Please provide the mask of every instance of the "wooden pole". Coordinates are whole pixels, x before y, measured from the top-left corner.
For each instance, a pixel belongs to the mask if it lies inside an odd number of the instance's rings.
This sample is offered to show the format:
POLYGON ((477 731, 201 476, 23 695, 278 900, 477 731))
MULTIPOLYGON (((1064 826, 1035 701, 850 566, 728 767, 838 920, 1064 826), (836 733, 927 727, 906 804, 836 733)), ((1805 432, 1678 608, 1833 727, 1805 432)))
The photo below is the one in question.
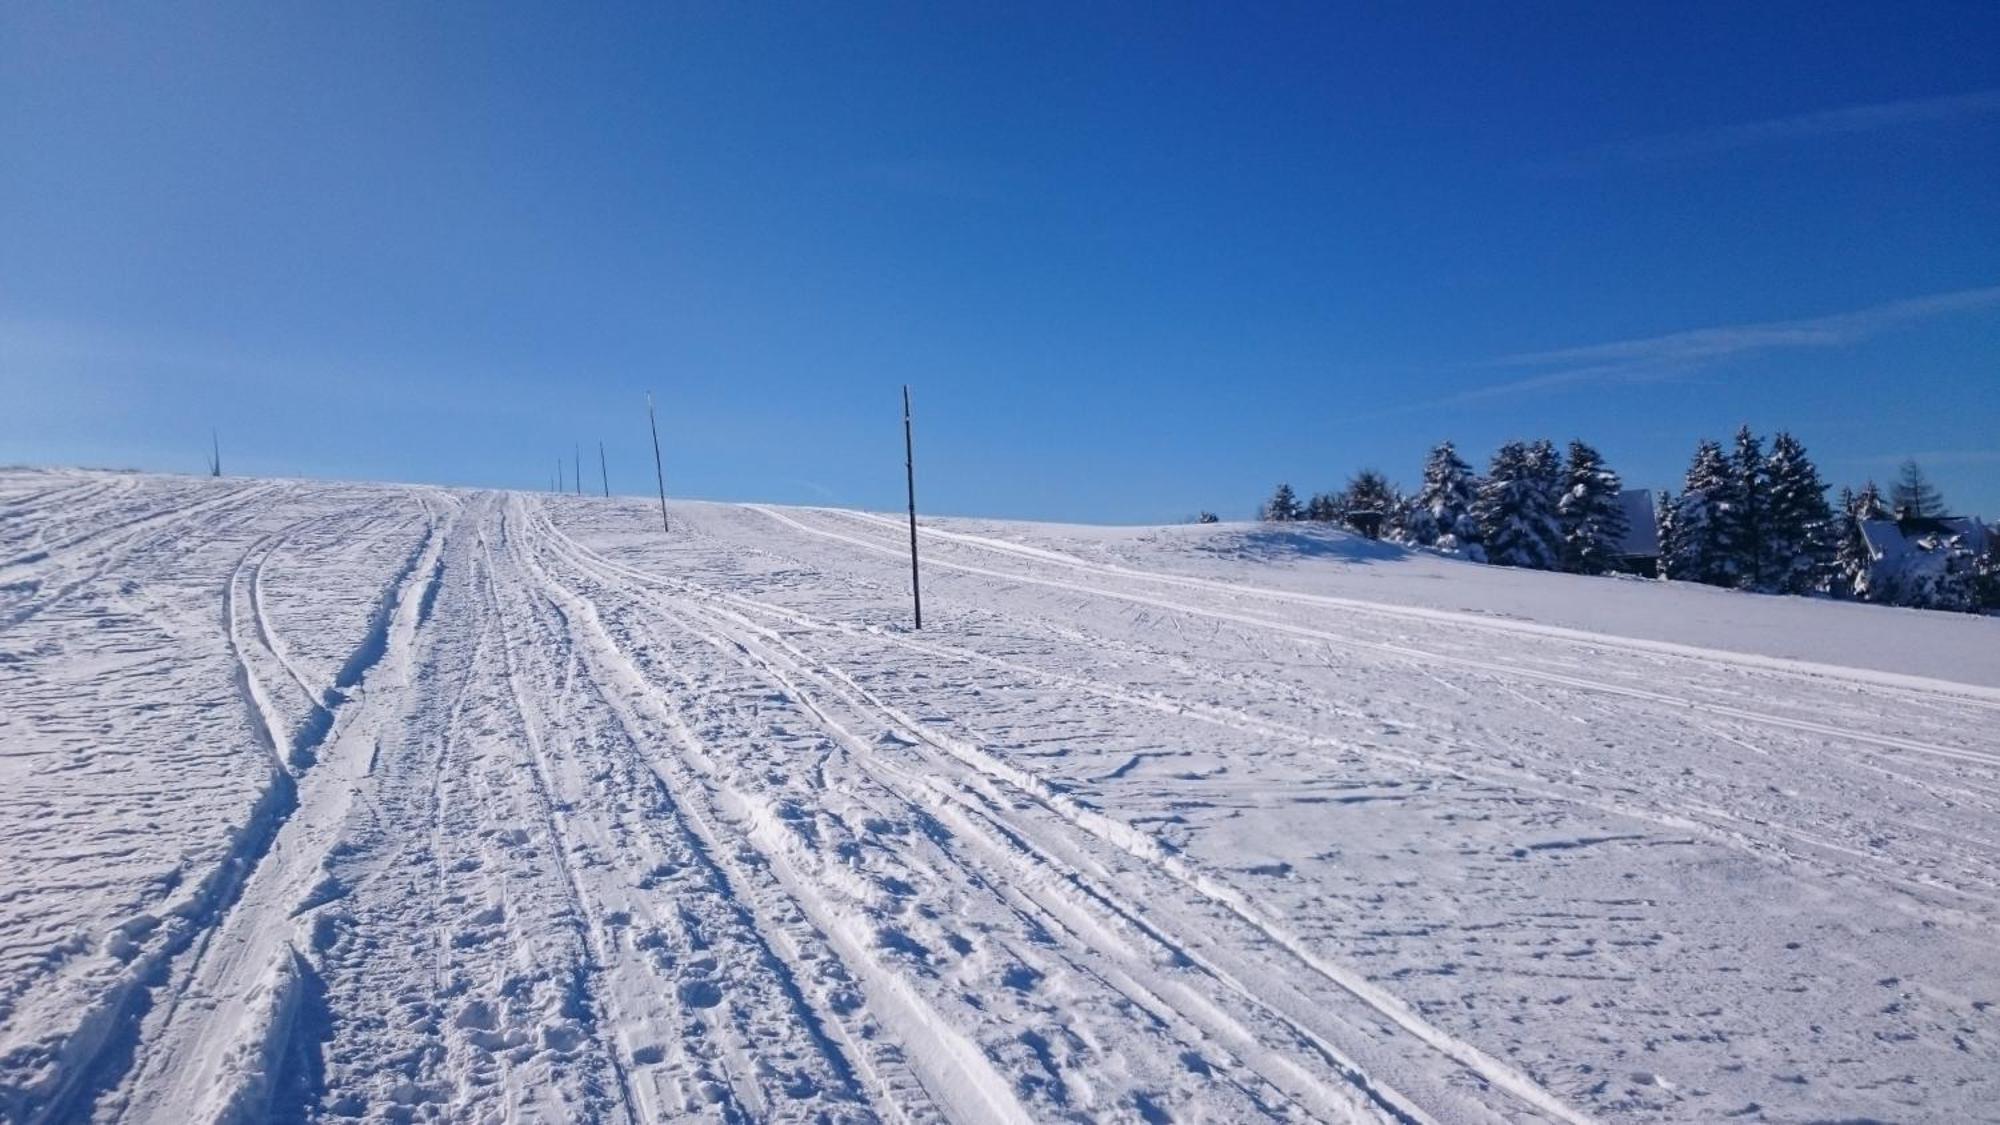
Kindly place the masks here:
POLYGON ((664 489, 664 476, 652 395, 648 392, 647 401, 649 420, 656 463, 656 478, 658 485, 663 531, 670 531, 664 489))
POLYGON ((601 440, 599 444, 601 478, 604 498, 609 498, 608 483, 608 470, 606 466, 604 447, 601 440))
POLYGON ((922 629, 920 581, 918 563, 916 509, 914 493, 913 443, 909 389, 906 383, 903 387, 904 424, 906 443, 906 481, 908 501, 912 587, 915 628, 922 629))

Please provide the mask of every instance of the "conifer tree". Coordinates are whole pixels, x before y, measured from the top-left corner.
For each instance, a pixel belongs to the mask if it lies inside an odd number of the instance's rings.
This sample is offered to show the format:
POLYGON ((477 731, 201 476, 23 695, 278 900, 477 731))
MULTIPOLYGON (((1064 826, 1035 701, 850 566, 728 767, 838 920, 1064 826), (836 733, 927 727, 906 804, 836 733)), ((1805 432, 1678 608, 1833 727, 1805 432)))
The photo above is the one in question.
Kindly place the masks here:
POLYGON ((1531 475, 1542 497, 1543 525, 1540 532, 1553 549, 1553 561, 1549 565, 1550 570, 1561 566, 1562 530, 1557 508, 1566 487, 1562 457, 1554 443, 1547 439, 1539 439, 1527 445, 1527 457, 1531 475))
POLYGON ((1346 505, 1343 497, 1336 493, 1328 492, 1319 492, 1312 496, 1303 510, 1303 518, 1310 521, 1327 523, 1340 522, 1344 519, 1346 505))
POLYGON ((1937 517, 1946 514, 1941 495, 1914 460, 1905 460, 1891 489, 1892 514, 1898 517, 1937 517))
POLYGON ((1802 594, 1825 590, 1832 580, 1834 559, 1841 537, 1825 498, 1826 487, 1800 441, 1787 432, 1775 435, 1764 473, 1768 487, 1762 543, 1770 563, 1765 585, 1781 593, 1802 594))
POLYGON ((1362 469, 1351 478, 1343 494, 1346 499, 1345 521, 1356 529, 1379 536, 1393 536, 1401 503, 1400 493, 1380 471, 1372 469, 1362 469), (1364 525, 1372 520, 1373 531, 1364 525))
POLYGON ((1617 560, 1629 529, 1620 496, 1623 485, 1618 475, 1606 467, 1597 450, 1578 439, 1568 445, 1567 485, 1557 502, 1557 514, 1561 530, 1563 568, 1573 573, 1600 574, 1616 568, 1617 560))
POLYGON ((1676 499, 1670 491, 1664 489, 1659 491, 1655 500, 1654 514, 1658 556, 1656 561, 1659 578, 1676 577, 1670 571, 1670 561, 1680 555, 1679 532, 1676 517, 1676 499))
POLYGON ((1859 597, 1857 586, 1869 563, 1870 556, 1860 530, 1861 499, 1849 488, 1843 486, 1837 500, 1835 520, 1837 533, 1834 558, 1830 567, 1829 591, 1839 597, 1859 597))
POLYGON ((1871 479, 1866 482, 1860 492, 1855 497, 1855 506, 1851 511, 1858 519, 1869 520, 1892 518, 1892 514, 1877 484, 1871 479))
POLYGON ((1301 517, 1301 510, 1295 495, 1288 483, 1281 483, 1271 497, 1262 507, 1261 518, 1269 521, 1282 522, 1298 521, 1301 517))
POLYGON ((1976 601, 1979 609, 1989 613, 2000 612, 2000 529, 1989 529, 1986 549, 1977 562, 1974 581, 1976 601))
POLYGON ((1773 565, 1768 537, 1768 482, 1761 441, 1746 424, 1739 428, 1730 464, 1732 484, 1728 519, 1733 529, 1738 584, 1746 589, 1767 590, 1773 565))
POLYGON ((1350 509, 1373 509, 1387 514, 1395 504, 1396 490, 1383 473, 1373 469, 1363 469, 1351 478, 1345 491, 1350 509))
POLYGON ((1446 440, 1434 447, 1426 461, 1422 485, 1414 498, 1407 519, 1407 531, 1410 541, 1454 553, 1463 553, 1478 544, 1478 526, 1471 513, 1477 496, 1477 481, 1469 464, 1458 456, 1452 443, 1446 440))
POLYGON ((1685 477, 1683 490, 1672 502, 1672 552, 1661 555, 1662 572, 1667 578, 1717 585, 1735 585, 1740 573, 1740 556, 1735 533, 1734 482, 1731 465, 1718 442, 1701 440, 1685 477))
POLYGON ((1563 467, 1561 456, 1553 442, 1547 439, 1539 439, 1527 444, 1527 458, 1531 473, 1541 487, 1553 518, 1554 507, 1564 490, 1563 467))
POLYGON ((1488 560, 1496 564, 1552 570, 1560 559, 1560 538, 1556 526, 1545 452, 1528 443, 1509 442, 1495 453, 1487 479, 1481 484, 1473 510, 1488 560))

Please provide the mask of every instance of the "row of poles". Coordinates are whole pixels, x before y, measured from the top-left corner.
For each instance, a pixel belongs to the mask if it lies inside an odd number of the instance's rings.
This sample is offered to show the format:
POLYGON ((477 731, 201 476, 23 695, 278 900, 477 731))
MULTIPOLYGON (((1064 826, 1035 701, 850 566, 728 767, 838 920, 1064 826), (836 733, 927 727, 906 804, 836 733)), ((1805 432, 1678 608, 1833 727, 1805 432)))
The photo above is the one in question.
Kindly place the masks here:
MULTIPOLYGON (((647 395, 648 416, 656 467, 656 477, 663 531, 670 531, 664 486, 663 462, 660 450, 653 397, 650 391, 647 395)), ((576 495, 582 496, 580 447, 580 442, 573 447, 573 467, 572 478, 576 495)), ((602 496, 609 499, 608 470, 604 444, 598 441, 602 496)), ((566 491, 561 458, 556 458, 556 472, 552 480, 552 491, 559 493, 566 491)))
MULTIPOLYGON (((914 446, 909 387, 906 383, 902 388, 903 426, 905 437, 905 459, 914 626, 922 629, 922 613, 914 477, 914 446)), ((656 480, 663 532, 671 531, 664 485, 664 473, 653 397, 650 391, 647 395, 648 420, 656 468, 656 480)), ((572 475, 575 493, 582 496, 580 443, 573 447, 572 475)), ((609 498, 608 471, 603 442, 598 443, 602 494, 605 498, 609 498)), ((562 461, 558 455, 552 489, 559 493, 566 491, 562 461)), ((219 466, 219 451, 214 462, 219 466)))
MULTIPOLYGON (((903 426, 905 437, 905 460, 914 625, 918 629, 922 629, 922 613, 914 477, 914 446, 909 387, 906 383, 902 388, 903 426)), ((664 472, 653 397, 650 391, 647 395, 648 422, 655 460, 657 489, 663 533, 671 530, 664 485, 664 472)), ((211 477, 222 475, 218 434, 212 429, 210 454, 207 466, 211 477)), ((574 447, 570 474, 576 495, 583 495, 581 472, 581 448, 578 442, 574 447)), ((603 441, 598 441, 602 495, 609 499, 608 468, 603 441)), ((560 493, 567 491, 562 462, 558 455, 555 475, 551 478, 553 491, 560 493)))

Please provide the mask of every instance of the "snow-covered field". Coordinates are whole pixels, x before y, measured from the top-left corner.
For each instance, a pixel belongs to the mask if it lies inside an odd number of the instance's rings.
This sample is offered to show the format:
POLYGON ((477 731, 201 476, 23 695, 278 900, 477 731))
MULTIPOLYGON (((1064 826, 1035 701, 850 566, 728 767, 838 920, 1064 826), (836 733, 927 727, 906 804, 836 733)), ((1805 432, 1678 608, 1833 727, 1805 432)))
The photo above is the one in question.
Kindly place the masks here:
POLYGON ((31 1120, 428 1119, 1665 1121, 2000 1120, 2000 620, 1473 567, 1339 536, 1231 526, 1124 529, 927 520, 924 631, 909 629, 906 531, 895 519, 833 510, 678 504, 667 536, 652 502, 375 486, 9 471, 0 490, 0 1119, 31 1120))

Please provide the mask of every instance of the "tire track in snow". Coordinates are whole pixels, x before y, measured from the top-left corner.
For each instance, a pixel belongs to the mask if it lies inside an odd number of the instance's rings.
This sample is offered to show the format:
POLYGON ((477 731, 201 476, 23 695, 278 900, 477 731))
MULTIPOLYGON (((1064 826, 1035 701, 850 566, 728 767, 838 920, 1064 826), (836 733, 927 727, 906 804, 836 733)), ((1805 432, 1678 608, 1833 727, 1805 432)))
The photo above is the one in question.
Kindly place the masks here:
MULTIPOLYGON (((917 807, 937 812, 970 839, 980 840, 989 856, 1003 853, 1005 839, 1025 861, 1023 868, 1037 876, 1027 884, 1034 889, 1039 881, 1076 886, 1084 901, 1060 895, 1061 906, 1039 903, 1041 914, 1095 946, 1098 954, 1117 959, 1116 939, 1104 938, 1101 924, 1075 921, 1095 907, 1157 945, 1171 957, 1199 968, 1230 992, 1238 1003, 1266 1011, 1323 1058, 1351 1089, 1330 1087, 1300 1070, 1319 1096, 1294 1089, 1290 1096, 1318 1105, 1339 1107, 1350 1120, 1371 1119, 1416 1123, 1431 1120, 1404 1096, 1373 1076, 1329 1039, 1285 1014, 1192 944, 1169 933, 1141 907, 1114 891, 1104 878, 1090 879, 1083 864, 1067 863, 1031 841, 1027 833, 1010 825, 997 800, 973 801, 963 792, 894 766, 872 749, 867 741, 843 724, 799 682, 813 672, 795 665, 788 670, 766 650, 727 633, 728 625, 717 619, 725 634, 708 634, 695 625, 694 631, 722 652, 736 651, 801 705, 889 791, 907 794, 913 790, 926 797, 903 797, 917 807)), ((1257 1043, 1251 1031, 1239 1024, 1224 1030, 1215 1027, 1221 1008, 1203 1014, 1175 1013, 1240 1046, 1257 1043)), ((1150 1007, 1170 1006, 1159 990, 1131 980, 1131 992, 1151 1002, 1150 1007)), ((1262 1076, 1282 1087, 1298 1083, 1266 1073, 1262 1076)))
MULTIPOLYGON (((1560 1101, 1523 1073, 1427 1022, 1394 995, 1310 948, 1276 920, 1267 917, 1239 891, 1198 870, 1162 846, 1155 837, 1084 806, 1037 775, 1004 762, 973 745, 940 733, 903 711, 882 701, 835 667, 820 670, 908 736, 941 751, 1040 804, 1071 825, 1169 874, 1178 882, 1227 910, 1315 973, 1345 991, 1422 1042, 1538 1112, 1574 1125, 1590 1120, 1560 1101)), ((1337 1046, 1301 1027, 1306 1037, 1327 1052, 1340 1074, 1392 1116, 1405 1121, 1424 1119, 1406 1099, 1366 1072, 1337 1046)), ((1249 1001, 1256 996, 1218 966, 1204 966, 1249 1001)), ((1180 952, 1199 963, 1204 960, 1185 943, 1174 942, 1180 952)), ((801 698, 811 699, 793 680, 780 679, 801 698)), ((845 741, 865 746, 853 733, 841 730, 845 741)), ((783 644, 773 633, 764 639, 783 644)))
MULTIPOLYGON (((318 869, 354 790, 354 780, 368 772, 362 757, 373 741, 353 728, 378 719, 342 708, 318 739, 334 744, 335 761, 320 763, 295 780, 291 762, 310 764, 320 745, 294 746, 285 755, 286 733, 244 651, 236 590, 244 580, 244 567, 231 575, 226 604, 231 643, 263 743, 276 761, 273 791, 286 795, 258 825, 256 847, 231 861, 241 869, 234 891, 204 926, 187 965, 174 973, 183 982, 159 1019, 147 1021, 119 1113, 218 1120, 257 1119, 272 1090, 302 983, 290 919, 318 882, 318 869)), ((364 638, 362 646, 407 674, 417 627, 416 606, 440 573, 433 567, 412 567, 401 576, 394 616, 364 638)), ((427 537, 424 559, 439 558, 449 536, 449 528, 427 537)), ((365 691, 360 698, 364 712, 376 696, 365 691)))
MULTIPOLYGON (((731 869, 732 882, 739 887, 756 885, 747 868, 730 858, 745 844, 755 849, 759 866, 775 875, 786 897, 849 968, 870 1000, 866 1010, 881 1019, 924 1076, 913 1090, 880 1069, 895 1060, 881 1055, 877 1037, 860 1038, 836 1012, 827 1025, 835 1029, 869 1078, 879 1106, 907 1115, 923 1102, 932 1102, 953 1119, 1023 1122, 1029 1119, 1006 1080, 995 1070, 980 1050, 871 950, 872 940, 828 909, 790 856, 765 832, 752 831, 734 843, 720 828, 727 805, 735 804, 738 820, 748 819, 756 800, 735 787, 710 759, 702 741, 617 645, 592 602, 553 577, 544 575, 547 586, 573 620, 581 622, 596 639, 589 649, 603 681, 623 686, 634 705, 664 727, 687 774, 677 776, 673 787, 691 813, 693 799, 711 788, 721 800, 688 822, 704 836, 708 853, 731 869)), ((553 544, 558 534, 543 521, 542 532, 553 544)), ((766 932, 782 933, 783 927, 773 925, 766 932)))
MULTIPOLYGON (((1067 901, 1054 908, 1038 900, 1027 906, 1017 904, 1012 908, 1033 926, 1045 932, 1062 932, 1104 934, 1103 925, 1080 915, 1076 903, 1067 901)), ((1170 1016, 1185 1021, 1189 1018, 1158 997, 1159 990, 1145 986, 1114 968, 1109 975, 1078 964, 1069 970, 1104 982, 1105 986, 1126 996, 1158 1021, 1170 1016)), ((907 802, 922 818, 935 814, 960 827, 968 838, 983 843, 987 855, 1000 851, 987 833, 958 816, 958 807, 953 800, 914 799, 902 794, 898 799, 907 802)), ((786 848, 789 842, 780 826, 785 818, 762 801, 751 801, 754 807, 751 817, 752 833, 767 850, 786 848)), ((1208 1015, 1192 1017, 1206 1029, 1200 1034, 1204 1039, 1212 1033, 1241 1045, 1255 1040, 1237 1021, 1204 1002, 1208 1015), (1228 1025, 1226 1030, 1216 1030, 1217 1022, 1228 1025)), ((1137 921, 1136 912, 1128 908, 1120 910, 1106 906, 1116 914, 1117 922, 1131 928, 1140 941, 1158 943, 1166 953, 1177 959, 1187 959, 1186 952, 1137 921)), ((1098 936, 1095 953, 1128 961, 1138 955, 1120 939, 1098 936), (1119 952, 1106 954, 1106 944, 1117 947, 1119 952)), ((882 767, 862 745, 860 754, 862 773, 876 780, 885 792, 898 793, 897 786, 881 778, 882 767)), ((652 610, 680 623, 679 627, 700 636, 727 655, 733 651, 730 645, 703 632, 700 626, 654 606, 652 610)), ((971 874, 970 867, 961 867, 959 878, 969 878, 995 893, 1004 880, 982 865, 983 874, 971 874)), ((1321 1107, 1347 1107, 1340 1115, 1352 1117, 1353 1103, 1343 1094, 1330 1098, 1307 1098, 1321 1107)), ((821 725, 834 724, 827 728, 841 730, 842 745, 859 745, 825 715, 817 712, 821 725)), ((1261 1008, 1262 1003, 1246 991, 1240 991, 1239 1001, 1261 1008)), ((1214 1044, 1183 1038, 1184 1046, 1213 1048, 1214 1044)), ((1017 852, 1028 848, 1025 842, 1014 838, 1017 852)), ((1311 1039, 1311 1033, 1293 1028, 1301 1039, 1311 1039)), ((1010 891, 1015 895, 1028 894, 1010 884, 1010 891)), ((1046 865, 1049 861, 1037 851, 1037 862, 1046 865)), ((961 857, 954 857, 959 865, 974 862, 961 857)), ((1055 972, 1055 966, 1044 964, 1041 968, 1055 972)))
MULTIPOLYGON (((1154 692, 1141 693, 967 649, 945 646, 890 630, 828 622, 794 610, 679 579, 662 578, 596 554, 570 540, 575 547, 634 580, 713 598, 803 629, 836 632, 947 659, 985 665, 1123 705, 1294 743, 1361 755, 1463 781, 1497 785, 1544 800, 1571 804, 1689 834, 1787 871, 1792 863, 1803 863, 1820 874, 1838 878, 1858 859, 1868 864, 1886 895, 1879 900, 1889 908, 1919 918, 1939 917, 1924 911, 1944 909, 1942 917, 1978 934, 1988 929, 1983 914, 1927 903, 1919 910, 1907 897, 1934 890, 1982 904, 2000 902, 1994 895, 1911 875, 1890 858, 1836 845, 1817 835, 1767 821, 1750 821, 1707 804, 1687 815, 1608 797, 1594 788, 1580 790, 1575 784, 1520 768, 1503 768, 1435 758, 1349 738, 1336 738, 1236 708, 1154 692), (1809 860, 1782 840, 1827 858, 1809 860)), ((1357 719, 1372 721, 1374 717, 1307 690, 1314 705, 1357 719)), ((1211 674, 1175 663, 1174 674, 1213 680, 1211 674)), ((1489 749, 1454 738, 1447 743, 1479 753, 1489 749)), ((1099 645, 1117 643, 1077 634, 1077 643, 1099 645)), ((1140 659, 1157 664, 1157 653, 1139 651, 1140 659)))
MULTIPOLYGON (((877 1110, 908 1119, 918 1110, 904 1082, 883 1077, 875 1046, 846 1033, 837 1013, 816 1008, 807 998, 807 983, 830 966, 825 954, 806 952, 809 944, 740 892, 755 885, 754 872, 729 858, 736 850, 692 804, 695 791, 682 778, 671 782, 639 748, 654 739, 607 679, 575 674, 602 669, 589 638, 609 643, 601 632, 577 624, 590 610, 531 557, 539 529, 508 537, 510 553, 555 618, 565 654, 563 682, 605 711, 618 729, 590 743, 624 762, 613 772, 631 771, 643 787, 617 803, 654 808, 634 824, 640 838, 620 838, 617 825, 607 825, 606 847, 616 861, 642 852, 656 857, 651 873, 634 872, 642 887, 658 883, 678 897, 675 911, 649 914, 649 896, 640 895, 629 906, 647 916, 623 927, 647 940, 672 935, 674 944, 656 948, 664 966, 694 969, 694 977, 667 977, 658 987, 691 1000, 678 1018, 655 1022, 668 1050, 689 1050, 700 1038, 676 1040, 682 1022, 709 1023, 711 1036, 735 1042, 729 1063, 750 1095, 734 1112, 745 1119, 818 1118, 831 1106, 874 1104, 877 1110), (811 1051, 824 1056, 825 1067, 802 1066, 789 1075, 772 1067, 776 1059, 811 1051), (727 1011, 746 1025, 715 1020, 727 1011), (806 1041, 791 1041, 798 1028, 809 1033, 806 1041), (789 1019, 773 1022, 772 1015, 789 1010, 789 1019)), ((840 977, 813 986, 845 988, 840 977)), ((674 1106, 668 1112, 694 1112, 696 1106, 674 1106)), ((657 1057, 660 1039, 646 1045, 657 1057)), ((693 738, 685 729, 674 729, 676 737, 693 738)))
MULTIPOLYGON (((1142 594, 1035 576, 1015 574, 932 557, 927 564, 1009 582, 1059 589, 1235 623, 1349 648, 1394 655, 1422 663, 1455 665, 1506 677, 1544 682, 1579 690, 1643 701, 1679 710, 1701 711, 1759 724, 1782 727, 1842 741, 1859 741, 1887 748, 2000 767, 2000 755, 1988 755, 1919 741, 1764 713, 1713 702, 1691 700, 1641 688, 1606 683, 1453 654, 1440 653, 1399 644, 1365 641, 1320 629, 1162 599, 1142 594)), ((807 534, 846 542, 883 555, 896 556, 894 548, 806 525, 766 506, 746 506, 807 534)))
POLYGON ((138 549, 156 542, 192 519, 206 516, 205 523, 213 527, 219 514, 238 511, 256 499, 277 490, 275 483, 233 487, 224 495, 180 505, 161 512, 157 508, 98 534, 110 534, 110 541, 97 543, 94 551, 73 564, 63 560, 44 560, 63 568, 68 578, 51 593, 32 598, 0 618, 0 634, 16 629, 98 582, 138 549), (76 576, 76 570, 85 568, 86 572, 76 576))
MULTIPOLYGON (((1227 908, 1238 920, 1321 976, 1393 1022, 1410 1021, 1403 1030, 1517 1099, 1516 1108, 1530 1108, 1560 1120, 1587 1120, 1526 1078, 1471 1046, 1425 1023, 1398 1000, 1317 955, 1255 911, 1230 890, 1193 871, 1138 831, 1080 806, 1038 778, 957 744, 875 697, 836 669, 813 669, 793 662, 790 674, 766 662, 763 673, 806 706, 858 758, 875 758, 866 742, 834 720, 798 681, 810 676, 885 719, 889 727, 907 733, 912 744, 929 745, 1048 810, 1065 823, 1169 875, 1208 902, 1227 908)), ((1407 1099, 1371 1077, 1335 1044, 1300 1024, 1292 1023, 1293 1032, 1324 1055, 1331 1069, 1343 1076, 1352 1092, 1339 1099, 1355 1109, 1354 1092, 1375 1101, 1372 1112, 1397 1120, 1427 1120, 1407 1099)), ((1188 943, 1172 938, 1106 885, 1100 884, 1088 892, 1223 983, 1240 1003, 1261 1004, 1256 994, 1188 943)), ((685 608, 715 620, 725 628, 725 636, 706 635, 710 644, 727 653, 734 649, 754 662, 775 657, 770 646, 787 647, 782 639, 743 619, 692 601, 685 608), (745 630, 758 639, 746 643, 745 630)), ((932 800, 960 806, 963 799, 949 788, 926 785, 932 800)), ((590 553, 552 527, 548 529, 581 555, 590 553)), ((963 806, 981 817, 995 815, 995 809, 963 806)), ((625 567, 599 557, 599 561, 622 571, 625 567)), ((793 649, 791 660, 811 661, 793 649)), ((1056 862, 1043 855, 1042 862, 1056 867, 1056 862)), ((1014 838, 1026 842, 1017 828, 1014 838)), ((664 586, 673 580, 653 579, 664 586)))
MULTIPOLYGON (((1721 663, 1808 679, 1846 681, 1907 692, 1925 698, 1945 696, 1958 703, 2000 711, 2000 688, 1788 658, 1763 656, 1701 646, 1640 639, 1532 622, 1499 620, 1475 613, 1400 605, 1162 573, 1082 559, 1061 552, 994 538, 919 526, 920 533, 941 540, 1121 579, 1132 579, 1220 593, 1366 613, 1389 618, 1446 624, 1493 633, 1571 642, 1593 648, 1688 659, 1709 664, 1721 663)), ((844 509, 809 508, 814 511, 869 523, 901 532, 905 525, 872 513, 844 509)), ((774 515, 767 506, 748 505, 774 515)))

